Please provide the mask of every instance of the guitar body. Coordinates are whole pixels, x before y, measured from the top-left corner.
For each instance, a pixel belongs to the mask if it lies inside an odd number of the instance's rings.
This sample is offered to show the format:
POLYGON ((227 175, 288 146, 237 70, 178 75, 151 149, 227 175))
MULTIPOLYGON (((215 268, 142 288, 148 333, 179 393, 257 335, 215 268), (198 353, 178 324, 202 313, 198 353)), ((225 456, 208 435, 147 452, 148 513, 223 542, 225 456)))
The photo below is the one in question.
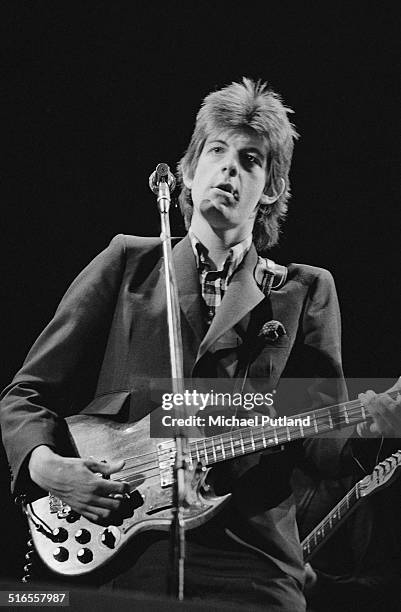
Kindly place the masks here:
MULTIPOLYGON (((175 448, 172 440, 149 438, 149 416, 135 424, 129 423, 118 423, 99 417, 77 415, 67 419, 69 430, 79 456, 92 456, 98 460, 126 460, 122 471, 113 474, 110 478, 129 482, 131 494, 123 513, 115 523, 110 525, 98 525, 72 511, 57 498, 46 496, 26 505, 25 508, 34 545, 43 562, 54 572, 65 575, 76 576, 91 572, 105 564, 118 554, 134 535, 147 530, 169 530, 173 514, 173 471, 175 448)), ((208 470, 195 467, 188 472, 188 506, 184 511, 184 525, 186 530, 197 527, 209 520, 231 495, 215 496, 212 489, 205 482, 208 470)))

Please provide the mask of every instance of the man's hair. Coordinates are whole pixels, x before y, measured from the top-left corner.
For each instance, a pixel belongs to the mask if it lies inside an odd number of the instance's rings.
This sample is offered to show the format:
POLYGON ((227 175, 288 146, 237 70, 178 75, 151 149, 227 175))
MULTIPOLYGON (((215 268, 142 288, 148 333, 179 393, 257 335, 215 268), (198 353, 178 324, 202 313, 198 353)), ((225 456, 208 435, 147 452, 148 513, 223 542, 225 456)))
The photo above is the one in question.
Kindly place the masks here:
POLYGON ((227 129, 238 130, 250 128, 264 139, 267 145, 268 153, 266 172, 266 183, 264 194, 272 195, 280 193, 283 184, 281 178, 285 183, 285 189, 275 203, 269 204, 262 195, 254 226, 253 236, 256 247, 259 252, 275 245, 278 241, 280 226, 287 212, 287 204, 290 194, 289 173, 293 151, 294 141, 298 136, 294 126, 290 123, 287 114, 294 112, 283 104, 281 97, 260 80, 256 82, 244 77, 240 83, 235 82, 206 96, 197 115, 195 126, 189 146, 178 165, 178 175, 181 186, 179 200, 186 227, 188 228, 192 217, 193 207, 191 192, 182 181, 184 172, 191 180, 194 176, 197 164, 207 138, 213 133, 227 129))

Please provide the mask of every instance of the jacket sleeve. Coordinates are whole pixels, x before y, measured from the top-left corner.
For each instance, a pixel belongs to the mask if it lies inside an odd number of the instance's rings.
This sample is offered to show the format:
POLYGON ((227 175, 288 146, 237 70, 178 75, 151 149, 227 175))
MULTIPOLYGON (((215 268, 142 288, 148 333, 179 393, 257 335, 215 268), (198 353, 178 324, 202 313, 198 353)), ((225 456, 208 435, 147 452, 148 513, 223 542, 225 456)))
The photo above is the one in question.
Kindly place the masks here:
MULTIPOLYGON (((314 379, 308 390, 311 403, 311 410, 347 401, 348 397, 342 368, 341 349, 341 325, 340 312, 336 290, 333 277, 328 270, 318 269, 318 273, 309 290, 304 307, 302 321, 303 347, 303 354, 301 370, 303 376, 314 379)), ((307 461, 312 462, 322 477, 334 477, 343 473, 347 473, 349 469, 351 453, 348 438, 354 432, 354 428, 346 428, 308 439, 304 443, 304 448, 307 461)))
POLYGON ((29 352, 23 365, 12 382, 1 394, 0 410, 3 441, 8 456, 14 489, 23 465, 32 450, 42 444, 57 448, 59 438, 65 427, 63 418, 77 410, 74 406, 75 393, 79 394, 79 381, 93 379, 95 383, 100 363, 97 348, 106 343, 124 269, 126 252, 124 235, 118 235, 111 241, 110 245, 91 262, 78 276, 67 291, 57 309, 53 318, 38 338, 29 352))

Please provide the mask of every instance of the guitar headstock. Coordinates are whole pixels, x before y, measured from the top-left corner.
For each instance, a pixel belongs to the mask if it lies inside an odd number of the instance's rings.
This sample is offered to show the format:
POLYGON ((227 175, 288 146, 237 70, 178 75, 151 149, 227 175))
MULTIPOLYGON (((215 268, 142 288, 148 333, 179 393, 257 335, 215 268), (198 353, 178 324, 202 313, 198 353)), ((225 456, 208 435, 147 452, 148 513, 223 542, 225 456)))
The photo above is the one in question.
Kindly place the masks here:
POLYGON ((358 483, 361 497, 364 497, 371 494, 379 488, 388 485, 401 473, 397 471, 401 466, 401 450, 400 449, 375 466, 373 473, 365 477, 358 483))

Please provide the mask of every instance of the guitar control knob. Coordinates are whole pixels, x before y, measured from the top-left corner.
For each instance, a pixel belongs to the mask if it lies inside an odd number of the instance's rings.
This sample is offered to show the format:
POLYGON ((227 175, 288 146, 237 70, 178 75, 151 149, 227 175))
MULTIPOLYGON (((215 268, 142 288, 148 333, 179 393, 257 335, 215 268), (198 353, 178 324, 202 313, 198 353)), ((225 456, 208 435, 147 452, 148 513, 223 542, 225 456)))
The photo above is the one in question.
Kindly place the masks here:
POLYGON ((71 523, 75 522, 80 519, 80 515, 76 512, 74 510, 70 510, 70 511, 66 517, 66 521, 69 523, 71 523))
POLYGON ((87 548, 82 548, 77 552, 77 557, 80 562, 85 564, 91 562, 93 558, 93 554, 91 550, 87 548))
POLYGON ((71 507, 67 505, 65 505, 60 509, 59 509, 57 513, 57 517, 60 519, 66 518, 69 514, 71 511, 71 507))
POLYGON ((85 544, 89 542, 91 538, 91 535, 89 531, 85 529, 80 529, 76 532, 75 537, 76 541, 82 544, 85 544))
POLYGON ((63 562, 67 560, 69 556, 68 550, 63 547, 59 547, 54 550, 53 555, 53 556, 56 561, 63 562))
POLYGON ((115 546, 116 542, 116 538, 112 531, 108 528, 107 528, 102 532, 101 536, 101 540, 102 544, 103 544, 112 550, 115 546))
POLYGON ((55 528, 52 533, 52 539, 53 541, 58 543, 65 542, 68 538, 68 532, 66 529, 62 528, 55 528))

